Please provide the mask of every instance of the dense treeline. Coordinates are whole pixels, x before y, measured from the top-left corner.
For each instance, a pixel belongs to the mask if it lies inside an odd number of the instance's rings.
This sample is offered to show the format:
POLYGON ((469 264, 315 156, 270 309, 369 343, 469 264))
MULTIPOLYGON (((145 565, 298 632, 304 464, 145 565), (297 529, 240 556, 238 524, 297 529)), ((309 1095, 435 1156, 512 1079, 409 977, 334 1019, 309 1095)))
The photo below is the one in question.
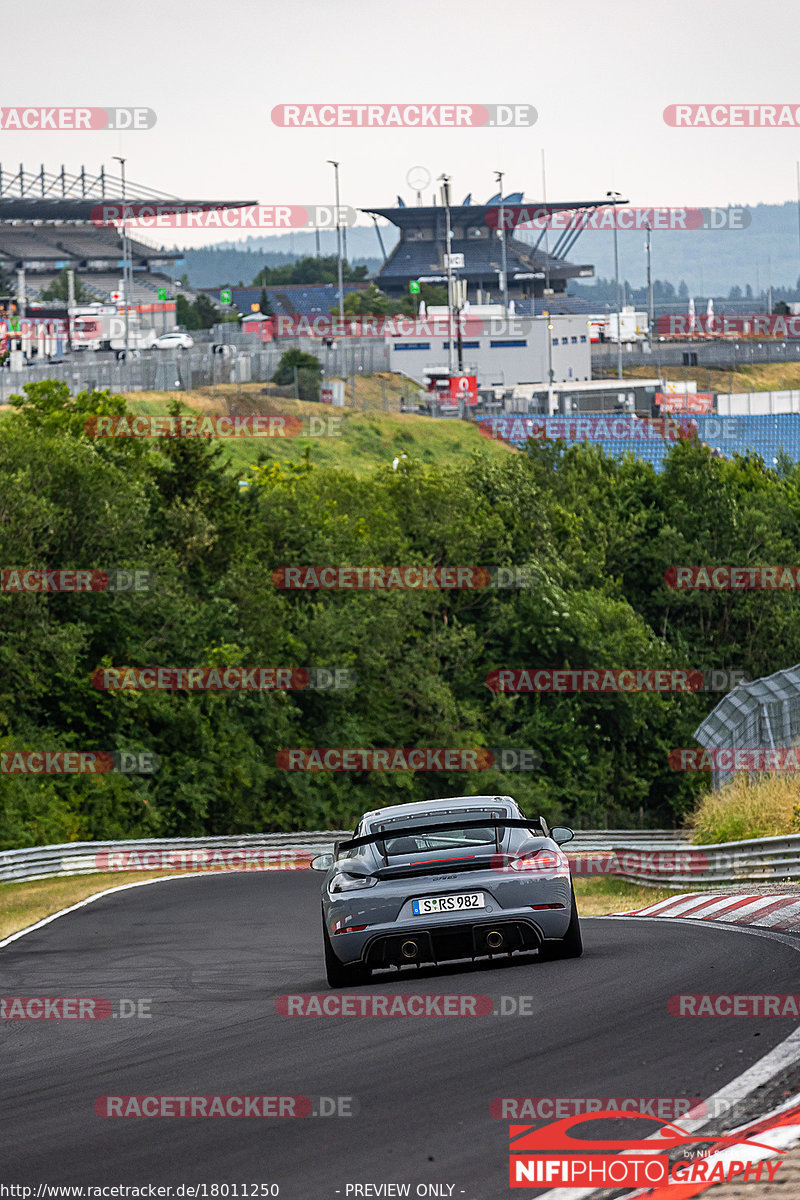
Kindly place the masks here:
POLYGON ((478 455, 467 469, 435 470, 407 460, 365 479, 332 470, 264 461, 246 491, 210 442, 186 439, 92 439, 83 432, 87 414, 124 412, 123 398, 93 392, 70 398, 64 384, 33 384, 0 425, 0 566, 41 568, 134 567, 153 571, 158 582, 149 593, 0 594, 0 750, 149 750, 162 759, 156 775, 46 776, 0 775, 0 848, 74 839, 219 834, 275 829, 348 827, 364 807, 461 791, 510 791, 528 810, 583 826, 639 824, 671 824, 690 808, 703 780, 669 770, 668 749, 693 744, 692 732, 717 695, 496 695, 485 686, 487 672, 502 666, 734 668, 755 677, 800 661, 800 617, 791 592, 681 593, 664 586, 664 569, 676 563, 800 563, 800 469, 770 470, 755 460, 714 461, 703 446, 676 444, 661 475, 639 461, 611 461, 595 448, 539 447, 496 464, 478 455), (275 765, 279 749, 301 747, 530 746, 542 754, 542 769, 519 774, 289 773, 275 765), (284 564, 528 565, 536 571, 535 587, 516 591, 292 592, 276 589, 271 572, 284 564), (90 677, 99 666, 347 667, 359 675, 353 691, 231 692, 99 691, 90 677))

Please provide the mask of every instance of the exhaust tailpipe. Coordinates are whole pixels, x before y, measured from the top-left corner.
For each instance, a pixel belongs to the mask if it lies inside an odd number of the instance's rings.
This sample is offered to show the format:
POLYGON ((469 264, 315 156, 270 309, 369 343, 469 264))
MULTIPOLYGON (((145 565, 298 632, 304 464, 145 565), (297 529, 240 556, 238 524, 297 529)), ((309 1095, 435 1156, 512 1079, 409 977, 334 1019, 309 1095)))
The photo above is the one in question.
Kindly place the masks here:
POLYGON ((418 946, 416 942, 411 940, 406 940, 401 947, 401 952, 404 958, 409 959, 415 959, 418 955, 418 946))
POLYGON ((504 943, 504 936, 500 931, 492 930, 486 936, 486 943, 489 949, 495 950, 501 948, 504 943))

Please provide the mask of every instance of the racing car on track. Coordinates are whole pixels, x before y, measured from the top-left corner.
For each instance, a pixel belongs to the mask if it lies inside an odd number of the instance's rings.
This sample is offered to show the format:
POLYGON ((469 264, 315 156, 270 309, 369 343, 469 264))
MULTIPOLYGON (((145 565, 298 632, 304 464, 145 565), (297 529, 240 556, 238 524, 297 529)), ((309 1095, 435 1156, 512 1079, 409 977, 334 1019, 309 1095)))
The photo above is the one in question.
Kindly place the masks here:
POLYGON ((510 796, 472 796, 387 807, 364 813, 352 838, 337 843, 332 854, 318 855, 310 865, 326 874, 322 890, 323 941, 327 978, 330 987, 361 985, 378 969, 534 951, 546 959, 578 957, 582 952, 581 932, 568 861, 559 846, 574 837, 572 830, 561 827, 550 830, 543 817, 527 818, 510 796))

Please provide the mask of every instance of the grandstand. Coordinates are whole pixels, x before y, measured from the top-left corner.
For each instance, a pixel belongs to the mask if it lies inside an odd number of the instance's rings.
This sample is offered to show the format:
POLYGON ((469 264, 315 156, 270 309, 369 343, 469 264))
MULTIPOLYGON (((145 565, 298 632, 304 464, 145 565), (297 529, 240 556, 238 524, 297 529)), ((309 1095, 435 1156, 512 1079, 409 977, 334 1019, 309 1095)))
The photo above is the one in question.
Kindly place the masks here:
MULTIPOLYGON (((719 456, 758 455, 768 468, 774 468, 784 456, 794 462, 800 462, 800 424, 796 413, 762 415, 677 417, 678 423, 697 430, 696 437, 719 456)), ((674 445, 675 441, 656 437, 652 439, 611 439, 593 440, 592 444, 599 445, 610 457, 621 457, 628 452, 652 464, 657 471, 662 470, 664 459, 674 445)), ((519 413, 500 418, 499 431, 507 430, 510 434, 508 439, 513 445, 524 446, 527 434, 541 418, 519 413)), ((557 419, 563 423, 586 420, 580 417, 566 416, 557 419)), ((490 417, 482 419, 490 424, 496 422, 497 418, 490 417)))
MULTIPOLYGON (((366 208, 361 210, 374 218, 383 217, 400 230, 400 240, 379 271, 375 283, 389 295, 408 294, 408 285, 412 280, 445 281, 446 210, 441 205, 407 207, 398 196, 399 206, 394 208, 366 208)), ((544 298, 551 303, 564 299, 568 281, 573 278, 594 276, 594 268, 589 264, 575 265, 563 256, 572 250, 582 230, 579 220, 575 227, 558 235, 552 253, 545 253, 540 247, 544 233, 531 243, 509 231, 506 235, 507 285, 508 297, 527 306, 544 298)), ((502 264, 502 239, 498 236, 497 221, 500 198, 498 194, 483 205, 472 205, 469 196, 463 205, 450 207, 451 253, 464 255, 464 266, 453 273, 467 282, 467 299, 485 304, 500 296, 502 264)), ((553 211, 577 210, 587 214, 609 202, 604 200, 548 203, 547 208, 553 211)), ((515 224, 521 218, 522 193, 516 193, 502 199, 507 221, 515 224)), ((534 315, 528 306, 523 315, 534 315)), ((540 206, 530 204, 531 211, 540 206)))
MULTIPOLYGON (((78 174, 46 172, 43 165, 36 174, 20 169, 11 174, 0 165, 0 267, 11 274, 23 269, 27 299, 36 300, 64 268, 72 269, 87 292, 98 301, 108 302, 114 292, 120 291, 123 260, 122 233, 116 228, 95 226, 91 220, 98 205, 104 202, 132 201, 159 206, 163 212, 172 203, 183 208, 194 206, 243 207, 254 201, 187 200, 126 181, 101 169, 93 176, 83 166, 78 174)), ((181 253, 150 244, 133 229, 127 239, 133 279, 130 301, 136 305, 153 303, 161 287, 174 295, 173 279, 162 270, 181 259, 181 253)))

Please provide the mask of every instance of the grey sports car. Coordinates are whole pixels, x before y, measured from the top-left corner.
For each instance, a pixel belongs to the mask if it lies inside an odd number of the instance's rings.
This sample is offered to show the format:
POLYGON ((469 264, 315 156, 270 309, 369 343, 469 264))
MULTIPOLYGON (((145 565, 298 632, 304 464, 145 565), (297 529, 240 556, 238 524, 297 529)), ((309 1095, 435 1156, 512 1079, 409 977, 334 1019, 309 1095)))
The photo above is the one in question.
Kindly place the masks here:
POLYGON ((319 855, 310 866, 327 874, 322 889, 323 942, 328 983, 332 988, 364 984, 375 969, 539 950, 540 959, 579 957, 582 952, 581 932, 568 861, 559 846, 575 836, 569 828, 549 828, 543 818, 527 818, 510 796, 472 796, 388 807, 364 813, 352 838, 336 844, 334 854, 319 855))

